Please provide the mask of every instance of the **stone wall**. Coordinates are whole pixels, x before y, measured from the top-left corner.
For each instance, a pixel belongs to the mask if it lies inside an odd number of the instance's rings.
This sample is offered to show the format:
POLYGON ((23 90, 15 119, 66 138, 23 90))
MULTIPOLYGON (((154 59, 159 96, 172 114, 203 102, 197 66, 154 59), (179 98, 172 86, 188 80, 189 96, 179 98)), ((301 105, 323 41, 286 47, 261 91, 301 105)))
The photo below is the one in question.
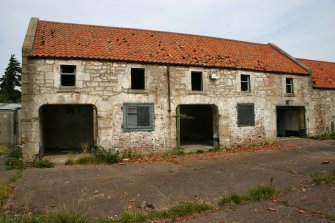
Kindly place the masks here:
MULTIPOLYGON (((208 104, 217 108, 218 115, 217 120, 218 130, 215 134, 215 138, 219 138, 221 145, 231 145, 276 139, 276 106, 304 106, 306 110, 306 120, 314 119, 309 116, 314 113, 309 111, 309 105, 315 103, 311 101, 311 82, 309 76, 278 74, 222 69, 218 70, 220 77, 216 80, 210 79, 210 69, 197 67, 169 66, 146 64, 81 60, 35 59, 23 58, 22 97, 22 139, 26 159, 31 159, 39 152, 40 142, 39 109, 43 104, 91 104, 97 107, 98 127, 97 144, 107 148, 134 149, 147 152, 170 149, 176 147, 176 110, 178 105, 187 104, 208 104), (154 131, 124 132, 122 128, 123 120, 123 103, 131 102, 154 103, 155 125, 154 131), (255 103, 255 126, 247 127, 237 127, 237 103, 255 103), (76 65, 76 88, 65 88, 60 86, 60 65, 76 65), (130 90, 131 78, 131 68, 145 68, 145 90, 130 90), (191 91, 191 71, 203 71, 203 91, 199 92, 191 91), (249 74, 251 78, 251 92, 241 92, 240 85, 240 74, 249 74), (285 80, 287 76, 294 79, 295 95, 285 95, 285 80), (171 112, 169 112, 168 93, 168 71, 169 69, 171 92, 171 112)), ((315 121, 314 126, 321 121, 315 121)), ((310 125, 307 121, 307 130, 310 125)), ((319 131, 315 126, 315 131, 319 131)))
POLYGON ((313 89, 311 99, 310 109, 313 114, 311 116, 309 121, 311 124, 309 131, 309 135, 312 136, 316 135, 334 133, 335 118, 335 90, 327 89, 313 89))

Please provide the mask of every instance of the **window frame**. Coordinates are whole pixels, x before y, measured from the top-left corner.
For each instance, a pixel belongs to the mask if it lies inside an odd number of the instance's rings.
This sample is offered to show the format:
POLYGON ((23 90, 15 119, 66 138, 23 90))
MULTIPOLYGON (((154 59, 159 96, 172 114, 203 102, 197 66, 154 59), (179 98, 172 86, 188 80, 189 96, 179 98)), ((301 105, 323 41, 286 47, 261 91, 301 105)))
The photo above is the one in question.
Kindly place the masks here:
POLYGON ((237 123, 238 127, 251 127, 255 126, 255 107, 254 103, 238 103, 236 107, 237 111, 237 123), (248 121, 248 123, 241 123, 243 119, 241 119, 242 114, 242 111, 240 110, 242 106, 248 107, 246 106, 252 106, 252 112, 249 111, 245 113, 248 114, 249 114, 253 117, 251 121, 248 121))
POLYGON ((286 78, 285 81, 285 90, 286 94, 290 94, 293 95, 294 93, 294 82, 293 78, 286 78), (290 92, 288 92, 288 89, 290 89, 290 92), (288 82, 289 80, 289 84, 288 82))
POLYGON ((132 67, 130 73, 130 89, 133 90, 140 90, 138 91, 144 90, 146 89, 145 72, 145 68, 132 67), (133 83, 136 81, 132 79, 134 78, 133 77, 137 74, 133 73, 134 70, 142 70, 143 72, 143 88, 133 88, 136 86, 133 86, 133 83))
POLYGON ((202 91, 204 91, 204 87, 203 84, 204 86, 203 79, 203 72, 199 71, 191 71, 191 91, 199 91, 197 92, 202 91), (199 89, 195 89, 192 87, 194 87, 193 83, 194 77, 193 75, 195 74, 199 74, 200 78, 200 90, 199 89))
POLYGON ((123 130, 124 132, 143 131, 154 131, 154 119, 155 121, 154 114, 154 103, 123 103, 123 126, 122 124, 123 130), (149 108, 149 119, 150 125, 148 126, 130 126, 130 123, 128 122, 129 118, 129 108, 135 108, 137 117, 135 118, 138 118, 138 113, 137 109, 141 107, 143 107, 149 108))
POLYGON ((61 64, 60 67, 60 86, 66 88, 75 88, 76 86, 76 75, 77 67, 78 66, 74 65, 61 64), (74 76, 74 80, 73 85, 63 85, 62 81, 64 76, 74 76), (72 73, 63 72, 63 67, 72 67, 74 68, 74 72, 72 73))
POLYGON ((250 75, 246 74, 241 74, 240 77, 240 81, 241 91, 244 92, 251 92, 251 80, 250 75), (242 88, 242 84, 243 84, 246 83, 247 85, 247 90, 243 90, 242 88), (247 81, 242 80, 242 77, 246 77, 247 79, 247 81))

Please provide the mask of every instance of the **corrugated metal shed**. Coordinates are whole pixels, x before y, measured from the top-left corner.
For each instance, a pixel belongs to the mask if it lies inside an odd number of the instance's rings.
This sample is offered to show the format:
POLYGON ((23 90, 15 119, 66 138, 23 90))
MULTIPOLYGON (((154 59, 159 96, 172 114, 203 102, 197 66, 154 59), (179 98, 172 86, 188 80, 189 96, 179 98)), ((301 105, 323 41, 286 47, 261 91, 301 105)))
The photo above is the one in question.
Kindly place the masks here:
POLYGON ((20 124, 21 108, 21 104, 0 103, 0 144, 19 144, 21 143, 20 124))

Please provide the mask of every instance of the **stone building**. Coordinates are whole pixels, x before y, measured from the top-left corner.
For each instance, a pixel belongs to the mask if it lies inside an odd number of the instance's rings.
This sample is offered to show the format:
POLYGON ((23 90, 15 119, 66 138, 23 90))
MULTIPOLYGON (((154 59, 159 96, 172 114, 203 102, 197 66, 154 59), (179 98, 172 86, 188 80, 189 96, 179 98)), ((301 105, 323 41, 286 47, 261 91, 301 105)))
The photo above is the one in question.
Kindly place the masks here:
POLYGON ((133 150, 144 152, 154 152, 192 144, 215 146, 224 146, 264 141, 273 141, 282 136, 309 136, 334 131, 334 70, 334 63, 329 63, 331 68, 330 80, 322 81, 322 90, 319 85, 320 75, 314 76, 314 67, 304 60, 297 60, 273 44, 261 44, 194 35, 145 30, 50 22, 31 18, 23 46, 22 103, 22 140, 25 158, 29 160, 38 154, 59 153, 94 145, 123 150, 133 150))

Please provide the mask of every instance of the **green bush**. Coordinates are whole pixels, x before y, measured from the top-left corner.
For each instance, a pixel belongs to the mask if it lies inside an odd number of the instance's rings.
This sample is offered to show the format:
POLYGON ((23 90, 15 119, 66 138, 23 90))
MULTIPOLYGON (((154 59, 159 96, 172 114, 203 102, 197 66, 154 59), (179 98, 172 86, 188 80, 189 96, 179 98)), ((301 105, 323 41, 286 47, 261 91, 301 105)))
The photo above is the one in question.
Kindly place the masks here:
POLYGON ((22 149, 21 147, 9 146, 8 145, 9 152, 7 156, 8 159, 7 160, 5 163, 5 164, 7 167, 7 169, 21 169, 23 168, 22 155, 22 149))
POLYGON ((52 163, 52 162, 48 160, 45 160, 41 159, 43 160, 38 160, 34 162, 33 163, 33 167, 38 168, 52 168, 54 167, 54 163, 52 163))
POLYGON ((97 162, 101 162, 111 164, 119 162, 122 159, 119 151, 118 150, 110 149, 107 150, 102 147, 97 147, 95 151, 94 156, 97 162))

